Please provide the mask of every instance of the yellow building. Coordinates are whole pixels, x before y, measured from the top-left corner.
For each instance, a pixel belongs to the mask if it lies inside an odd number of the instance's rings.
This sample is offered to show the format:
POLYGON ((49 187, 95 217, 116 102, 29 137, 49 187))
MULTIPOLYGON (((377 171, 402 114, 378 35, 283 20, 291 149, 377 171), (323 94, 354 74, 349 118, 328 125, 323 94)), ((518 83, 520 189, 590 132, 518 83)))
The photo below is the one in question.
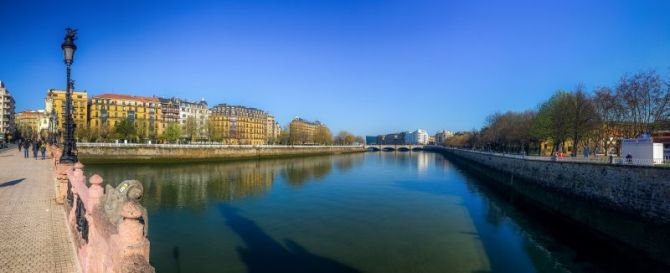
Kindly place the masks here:
POLYGON ((267 143, 268 121, 268 114, 261 110, 254 108, 250 108, 242 106, 235 106, 223 104, 219 104, 210 109, 209 121, 213 123, 214 131, 212 139, 226 144, 240 145, 259 145, 267 143))
POLYGON ((266 134, 267 143, 270 144, 274 144, 278 141, 280 133, 281 133, 281 128, 278 123, 273 116, 269 115, 267 116, 266 127, 266 134))
POLYGON ((315 137, 320 126, 321 127, 325 127, 325 125, 318 121, 312 122, 299 118, 295 118, 290 122, 289 127, 289 139, 292 144, 315 144, 315 137))
MULTIPOLYGON (((66 93, 64 90, 48 89, 45 101, 45 111, 47 115, 51 114, 53 109, 56 114, 58 129, 62 137, 64 130, 65 123, 63 115, 66 98, 66 93)), ((72 95, 73 111, 73 119, 76 126, 76 130, 80 130, 88 127, 88 96, 86 91, 74 91, 72 95)))
POLYGON ((160 135, 164 130, 166 125, 162 122, 161 104, 158 98, 154 97, 133 96, 118 94, 102 94, 91 98, 89 109, 90 125, 91 130, 101 135, 112 132, 115 125, 126 119, 134 122, 139 137, 146 138, 160 135))
POLYGON ((38 138, 43 135, 39 133, 44 129, 46 129, 44 125, 46 118, 45 112, 41 110, 37 111, 25 111, 17 113, 15 117, 16 127, 24 138, 38 138))

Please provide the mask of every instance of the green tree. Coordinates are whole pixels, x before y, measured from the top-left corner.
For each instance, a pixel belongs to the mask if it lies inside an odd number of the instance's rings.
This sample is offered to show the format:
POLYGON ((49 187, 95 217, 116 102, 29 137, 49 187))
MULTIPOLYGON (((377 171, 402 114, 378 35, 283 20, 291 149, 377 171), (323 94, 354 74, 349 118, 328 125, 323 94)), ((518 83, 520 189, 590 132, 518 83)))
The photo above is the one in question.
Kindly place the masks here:
POLYGON ((126 118, 115 124, 113 131, 113 134, 114 138, 121 139, 133 140, 136 139, 137 135, 136 128, 133 123, 135 123, 133 121, 127 118, 126 118))
POLYGON ((141 140, 147 139, 149 136, 149 131, 148 124, 143 120, 139 120, 134 122, 135 128, 137 133, 137 137, 141 140))
POLYGON ((192 142, 195 137, 197 133, 197 126, 195 118, 192 116, 187 117, 187 118, 183 128, 184 132, 191 142, 192 142))
POLYGON ((572 99, 570 93, 563 91, 558 91, 548 100, 541 105, 534 123, 531 128, 531 133, 533 137, 542 140, 551 139, 553 142, 552 152, 558 150, 562 145, 569 135, 571 130, 571 119, 567 112, 572 108, 572 99))
POLYGON ((167 127, 162 136, 161 135, 161 139, 170 143, 175 143, 181 136, 181 126, 175 122, 170 122, 167 127))

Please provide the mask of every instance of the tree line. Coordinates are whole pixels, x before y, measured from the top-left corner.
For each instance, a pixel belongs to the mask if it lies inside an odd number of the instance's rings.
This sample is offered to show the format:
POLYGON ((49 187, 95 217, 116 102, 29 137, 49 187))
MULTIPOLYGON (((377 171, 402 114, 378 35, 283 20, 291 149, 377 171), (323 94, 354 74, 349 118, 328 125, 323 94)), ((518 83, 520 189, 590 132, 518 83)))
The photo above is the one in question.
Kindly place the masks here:
POLYGON ((535 109, 520 112, 512 111, 495 113, 487 117, 486 123, 481 129, 458 133, 446 141, 449 146, 484 149, 501 152, 526 153, 539 153, 544 148, 552 153, 569 150, 573 157, 580 150, 588 149, 589 151, 606 154, 617 153, 621 138, 636 138, 642 135, 670 129, 670 80, 663 77, 654 70, 622 75, 615 86, 601 86, 588 93, 582 84, 578 84, 573 90, 559 90, 535 109), (543 144, 551 147, 542 147, 543 144))

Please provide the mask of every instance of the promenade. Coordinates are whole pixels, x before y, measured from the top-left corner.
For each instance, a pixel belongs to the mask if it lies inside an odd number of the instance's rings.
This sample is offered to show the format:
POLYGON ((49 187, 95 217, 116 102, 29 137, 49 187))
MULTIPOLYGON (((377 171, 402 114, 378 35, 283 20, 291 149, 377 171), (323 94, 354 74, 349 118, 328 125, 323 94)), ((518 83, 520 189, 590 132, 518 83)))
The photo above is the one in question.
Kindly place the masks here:
POLYGON ((0 150, 0 272, 78 272, 78 264, 75 259, 74 248, 66 226, 66 220, 64 208, 55 202, 55 182, 53 176, 52 161, 46 160, 24 159, 16 148, 0 150))

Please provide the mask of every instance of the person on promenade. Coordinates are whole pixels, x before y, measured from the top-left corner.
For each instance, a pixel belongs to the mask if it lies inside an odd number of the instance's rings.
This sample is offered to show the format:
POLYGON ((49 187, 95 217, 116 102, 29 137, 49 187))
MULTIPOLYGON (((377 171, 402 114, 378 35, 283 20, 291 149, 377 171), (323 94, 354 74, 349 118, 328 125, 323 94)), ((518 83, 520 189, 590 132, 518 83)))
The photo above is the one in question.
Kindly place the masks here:
POLYGON ((37 157, 39 149, 39 141, 34 141, 33 144, 32 148, 34 160, 35 158, 37 161, 37 157))
POLYGON ((22 146, 23 144, 23 140, 21 139, 19 139, 18 144, 18 149, 20 153, 21 151, 22 146))
POLYGON ((41 155, 42 158, 40 159, 44 160, 45 159, 46 149, 46 143, 42 142, 44 143, 41 143, 40 149, 41 155))
POLYGON ((30 140, 27 139, 23 141, 23 148, 24 154, 24 158, 29 158, 29 152, 30 144, 30 140))

